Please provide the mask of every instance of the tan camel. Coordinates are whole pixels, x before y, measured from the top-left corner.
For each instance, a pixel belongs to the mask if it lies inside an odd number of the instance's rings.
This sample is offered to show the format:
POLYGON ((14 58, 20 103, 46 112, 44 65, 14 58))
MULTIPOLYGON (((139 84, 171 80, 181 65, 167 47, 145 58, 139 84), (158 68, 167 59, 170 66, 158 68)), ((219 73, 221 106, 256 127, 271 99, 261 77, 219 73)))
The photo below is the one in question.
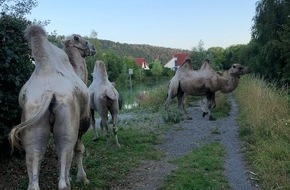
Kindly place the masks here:
POLYGON ((19 95, 19 103, 22 109, 21 123, 13 128, 9 136, 11 141, 12 147, 20 148, 20 142, 26 153, 26 161, 29 180, 28 190, 39 190, 39 174, 41 161, 45 152, 52 131, 57 154, 60 164, 60 168, 58 188, 62 190, 71 189, 69 176, 74 150, 77 158, 77 165, 78 169, 77 176, 77 180, 84 180, 85 184, 89 182, 87 178, 84 170, 82 161, 84 152, 84 146, 81 139, 83 134, 87 131, 90 125, 89 91, 85 84, 77 76, 69 61, 67 54, 62 50, 50 43, 47 39, 46 33, 44 29, 37 25, 31 25, 25 31, 25 37, 32 52, 35 62, 35 68, 31 76, 22 88, 19 95))
POLYGON ((180 67, 177 71, 174 77, 170 80, 168 92, 168 96, 165 105, 165 109, 168 110, 170 104, 172 99, 177 95, 179 110, 182 106, 186 115, 186 111, 183 103, 184 95, 203 96, 207 97, 202 101, 201 107, 204 112, 203 116, 209 113, 211 119, 213 119, 210 112, 215 106, 215 92, 219 91, 223 93, 228 93, 233 91, 238 87, 240 77, 245 74, 250 73, 250 69, 239 64, 233 64, 226 74, 222 75, 218 72, 214 71, 210 66, 208 59, 204 60, 203 64, 199 70, 192 70, 190 59, 186 59, 184 63, 180 67))
MULTIPOLYGON (((105 63, 101 61, 96 61, 94 68, 93 77, 93 82, 89 87, 91 103, 91 115, 94 116, 94 109, 98 112, 101 118, 100 125, 103 133, 103 128, 105 127, 107 134, 106 133, 107 141, 107 147, 110 143, 110 131, 108 127, 108 111, 111 114, 113 123, 113 130, 115 137, 116 146, 121 147, 118 141, 117 132, 118 131, 117 124, 117 116, 119 109, 119 105, 118 101, 119 97, 119 94, 112 84, 108 79, 105 63)), ((94 140, 98 140, 97 130, 96 132, 95 120, 92 116, 92 123, 94 131, 94 140)))
POLYGON ((96 52, 95 47, 86 40, 79 35, 75 34, 71 35, 73 36, 68 36, 63 42, 64 46, 64 50, 67 54, 69 58, 69 60, 73 67, 77 75, 81 78, 83 82, 87 85, 88 81, 88 75, 87 66, 84 58, 88 56, 93 56, 96 52))

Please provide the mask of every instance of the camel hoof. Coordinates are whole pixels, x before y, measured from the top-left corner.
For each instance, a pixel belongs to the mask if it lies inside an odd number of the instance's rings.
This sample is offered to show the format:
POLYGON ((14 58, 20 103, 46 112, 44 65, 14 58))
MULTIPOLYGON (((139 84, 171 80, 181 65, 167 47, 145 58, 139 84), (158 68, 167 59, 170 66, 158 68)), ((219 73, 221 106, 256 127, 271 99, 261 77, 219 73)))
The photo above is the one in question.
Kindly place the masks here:
POLYGON ((84 184, 86 184, 86 185, 90 183, 88 179, 84 179, 84 184))
POLYGON ((205 117, 208 113, 209 112, 203 112, 202 116, 205 117))
POLYGON ((211 121, 215 121, 217 119, 215 118, 214 117, 210 115, 209 120, 211 121))
POLYGON ((187 115, 186 120, 192 120, 193 118, 189 116, 188 117, 187 115))

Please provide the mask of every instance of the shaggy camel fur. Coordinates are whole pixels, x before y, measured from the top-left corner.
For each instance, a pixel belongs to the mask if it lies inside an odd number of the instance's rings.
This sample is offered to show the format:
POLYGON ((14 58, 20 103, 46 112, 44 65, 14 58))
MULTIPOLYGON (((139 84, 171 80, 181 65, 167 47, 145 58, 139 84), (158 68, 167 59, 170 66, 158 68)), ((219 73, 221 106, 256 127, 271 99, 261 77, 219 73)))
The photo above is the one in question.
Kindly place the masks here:
POLYGON ((119 94, 112 84, 108 79, 105 63, 101 61, 96 61, 94 68, 93 77, 93 82, 89 87, 91 103, 90 108, 91 106, 92 123, 95 135, 94 136, 94 140, 98 139, 95 123, 94 114, 94 109, 98 112, 101 118, 100 125, 103 133, 103 128, 105 127, 107 134, 106 133, 107 141, 107 147, 110 143, 110 131, 108 127, 108 111, 111 114, 113 123, 113 130, 115 137, 116 146, 121 147, 118 141, 117 132, 118 131, 117 124, 117 116, 119 109, 119 105, 118 101, 119 97, 119 94))
POLYGON ((85 84, 77 76, 69 61, 67 54, 62 50, 50 43, 47 39, 46 33, 44 29, 37 25, 31 25, 25 31, 25 36, 32 51, 32 55, 35 60, 35 68, 31 76, 22 88, 19 95, 19 103, 22 109, 22 114, 21 123, 13 128, 9 136, 13 147, 21 148, 19 140, 26 153, 26 161, 29 180, 28 190, 39 190, 39 173, 41 161, 45 153, 51 131, 53 134, 57 155, 60 163, 60 168, 58 188, 62 190, 66 190, 71 189, 69 173, 72 161, 74 150, 77 158, 77 165, 78 169, 77 176, 77 180, 84 180, 85 184, 89 182, 84 171, 82 160, 85 149, 81 139, 83 134, 87 131, 90 125, 89 91, 85 84))
POLYGON ((86 40, 79 35, 74 34, 74 35, 67 37, 63 42, 64 46, 64 50, 67 54, 69 58, 69 60, 73 67, 77 75, 81 78, 83 82, 87 85, 88 79, 88 73, 86 63, 84 58, 88 56, 93 56, 96 52, 95 47, 89 43, 90 42, 86 40))
POLYGON ((182 106, 186 115, 186 111, 183 102, 184 96, 185 94, 195 96, 203 96, 207 97, 202 101, 201 107, 204 112, 203 116, 209 113, 210 119, 214 119, 209 112, 216 106, 215 99, 215 94, 218 90, 223 93, 228 93, 233 91, 238 87, 240 77, 245 74, 250 73, 250 69, 239 64, 233 64, 227 72, 226 76, 221 75, 220 73, 216 72, 210 67, 209 60, 206 59, 199 70, 193 70, 189 58, 180 67, 177 71, 174 77, 170 80, 168 92, 168 96, 165 105, 165 109, 168 110, 172 98, 177 97, 179 110, 182 106))

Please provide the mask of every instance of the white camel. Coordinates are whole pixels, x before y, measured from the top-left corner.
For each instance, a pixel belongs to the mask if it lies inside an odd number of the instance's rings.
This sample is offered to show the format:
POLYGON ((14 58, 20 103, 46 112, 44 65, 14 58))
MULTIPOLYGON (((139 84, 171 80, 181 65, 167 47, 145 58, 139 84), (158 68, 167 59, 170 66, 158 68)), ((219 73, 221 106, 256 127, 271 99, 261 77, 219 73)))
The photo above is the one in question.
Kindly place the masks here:
POLYGON ((71 189, 69 174, 74 151, 77 158, 77 165, 78 169, 77 176, 77 180, 82 180, 86 183, 89 183, 84 170, 82 160, 84 152, 84 146, 81 139, 82 135, 86 132, 90 125, 89 91, 85 84, 76 75, 65 52, 52 44, 47 39, 46 33, 44 29, 37 25, 31 25, 25 31, 25 36, 32 51, 32 55, 35 60, 35 68, 30 78, 21 89, 19 96, 19 103, 22 109, 22 114, 21 123, 13 128, 9 136, 11 141, 12 147, 20 148, 20 142, 26 153, 26 161, 29 180, 28 190, 39 190, 39 178, 40 164, 46 150, 51 131, 53 134, 58 159, 60 163, 60 168, 58 188, 62 190, 67 190, 71 189))
POLYGON ((69 60, 73 67, 77 75, 81 78, 83 82, 87 85, 88 81, 88 75, 87 66, 84 58, 88 56, 93 56, 96 52, 95 47, 88 41, 83 38, 79 35, 75 34, 72 35, 67 37, 66 38, 63 42, 64 46, 64 50, 67 54, 69 58, 69 60))
POLYGON ((168 91, 168 96, 165 105, 165 109, 168 110, 170 104, 172 99, 177 96, 178 102, 178 106, 180 110, 183 108, 186 115, 186 112, 183 101, 185 95, 200 96, 205 96, 206 98, 202 100, 201 106, 205 116, 208 112, 210 116, 209 119, 215 119, 210 115, 211 110, 215 107, 215 94, 218 90, 223 93, 228 93, 233 91, 238 87, 240 77, 243 75, 251 72, 249 68, 236 63, 232 65, 230 69, 226 72, 227 74, 223 75, 213 70, 210 66, 209 59, 204 60, 203 64, 199 70, 192 70, 190 59, 186 59, 184 63, 180 67, 177 71, 175 75, 170 81, 168 91))
MULTIPOLYGON (((118 131, 117 124, 117 116, 119 109, 118 98, 119 100, 119 94, 112 84, 108 79, 105 63, 101 61, 96 61, 94 68, 93 77, 93 82, 89 87, 91 103, 91 115, 94 116, 94 109, 98 112, 101 118, 100 125, 103 133, 103 128, 105 127, 107 134, 106 133, 107 139, 107 147, 110 143, 110 131, 108 127, 108 111, 111 114, 113 123, 113 130, 115 137, 116 146, 121 147, 118 141, 117 132, 118 131)), ((94 131, 94 140, 98 140, 97 130, 96 132, 95 120, 92 116, 92 123, 94 131)))

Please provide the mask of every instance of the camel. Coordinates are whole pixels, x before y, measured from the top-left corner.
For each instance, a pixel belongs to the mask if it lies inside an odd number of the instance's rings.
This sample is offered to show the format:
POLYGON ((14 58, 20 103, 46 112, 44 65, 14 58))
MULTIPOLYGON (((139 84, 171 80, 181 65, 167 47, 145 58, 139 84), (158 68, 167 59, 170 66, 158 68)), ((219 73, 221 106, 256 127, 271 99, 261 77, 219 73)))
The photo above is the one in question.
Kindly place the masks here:
POLYGON ((78 170, 77 175, 77 181, 83 180, 85 183, 89 183, 84 170, 82 161, 85 148, 82 142, 82 135, 87 131, 90 126, 90 121, 89 92, 87 87, 76 74, 65 52, 52 44, 47 39, 46 32, 41 26, 35 25, 29 25, 25 31, 25 37, 32 52, 35 62, 35 68, 29 79, 22 88, 19 94, 19 103, 22 110, 21 123, 12 129, 9 136, 13 151, 14 147, 20 148, 23 147, 26 153, 26 162, 29 179, 29 183, 28 190, 39 190, 39 180, 40 164, 46 150, 51 131, 52 132, 60 167, 59 182, 57 187, 61 190, 66 190, 71 189, 69 174, 74 151, 76 153, 78 170))
POLYGON ((178 107, 180 110, 183 108, 185 114, 187 114, 183 101, 185 95, 200 96, 206 96, 201 102, 201 107, 203 111, 203 117, 209 112, 209 119, 211 120, 215 119, 210 114, 211 110, 215 107, 215 94, 218 90, 223 93, 229 93, 235 90, 238 86, 240 77, 243 75, 251 72, 249 68, 241 65, 237 63, 232 65, 230 69, 223 75, 219 72, 214 71, 210 66, 210 63, 208 59, 204 60, 202 65, 199 70, 193 70, 192 68, 190 59, 186 59, 184 63, 180 67, 177 71, 174 77, 170 80, 167 99, 165 103, 165 109, 168 110, 170 104, 172 99, 177 96, 178 102, 178 107))
MULTIPOLYGON (((117 132, 118 131, 117 124, 117 116, 119 109, 119 105, 118 101, 119 97, 119 93, 108 79, 107 70, 106 72, 106 67, 103 61, 96 61, 94 68, 93 77, 93 82, 89 87, 91 103, 90 105, 91 111, 91 115, 94 116, 94 109, 98 112, 101 118, 100 126, 103 133, 104 126, 106 130, 107 144, 108 147, 110 144, 110 131, 108 127, 108 112, 110 112, 112 118, 113 124, 113 130, 115 137, 116 146, 121 147, 118 141, 117 132)), ((92 116, 92 124, 94 131, 94 141, 98 140, 97 130, 96 132, 95 120, 92 116)))
POLYGON ((73 67, 77 75, 81 78, 83 82, 87 85, 88 81, 88 73, 86 63, 84 58, 88 56, 93 56, 96 52, 95 47, 86 40, 79 35, 75 34, 72 35, 67 37, 66 38, 63 42, 64 46, 63 48, 64 50, 67 54, 69 58, 69 60, 73 67))

